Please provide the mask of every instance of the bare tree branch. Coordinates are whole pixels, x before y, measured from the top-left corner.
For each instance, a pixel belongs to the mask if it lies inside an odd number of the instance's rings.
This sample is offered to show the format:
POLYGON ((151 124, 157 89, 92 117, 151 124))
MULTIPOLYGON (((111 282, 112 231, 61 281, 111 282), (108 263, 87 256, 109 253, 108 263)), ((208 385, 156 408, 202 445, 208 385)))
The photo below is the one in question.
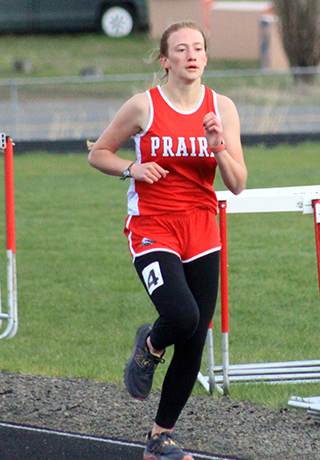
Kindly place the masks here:
MULTIPOLYGON (((291 67, 302 67, 317 66, 320 61, 320 0, 273 0, 276 13, 280 19, 281 25, 281 32, 284 49, 287 55, 291 67)), ((310 80, 314 77, 309 75, 304 77, 304 81, 310 80)))

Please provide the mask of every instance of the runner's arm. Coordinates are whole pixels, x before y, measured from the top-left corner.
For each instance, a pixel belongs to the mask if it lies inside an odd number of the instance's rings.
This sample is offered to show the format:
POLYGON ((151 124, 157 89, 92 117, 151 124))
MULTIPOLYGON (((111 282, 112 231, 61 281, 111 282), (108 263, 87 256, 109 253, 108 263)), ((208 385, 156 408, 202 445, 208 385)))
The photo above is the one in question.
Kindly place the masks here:
POLYGON ((225 141, 225 149, 215 154, 215 157, 221 173, 222 178, 226 186, 235 194, 241 193, 245 188, 247 177, 247 170, 244 161, 240 136, 240 126, 239 117, 234 103, 227 97, 218 95, 218 105, 221 118, 221 123, 215 114, 211 112, 204 117, 205 133, 209 146, 214 148, 220 146, 222 141, 225 141))
MULTIPOLYGON (((146 94, 140 94, 135 96, 125 103, 118 112, 108 127, 94 144, 89 154, 88 158, 89 164, 104 173, 109 175, 113 175, 122 177, 124 172, 133 162, 122 158, 115 154, 131 137, 145 129, 149 118, 149 104, 146 94)), ((130 171, 131 175, 134 179, 147 182, 151 184, 166 176, 167 172, 154 161, 149 163, 139 164, 135 163, 131 166, 130 171)))

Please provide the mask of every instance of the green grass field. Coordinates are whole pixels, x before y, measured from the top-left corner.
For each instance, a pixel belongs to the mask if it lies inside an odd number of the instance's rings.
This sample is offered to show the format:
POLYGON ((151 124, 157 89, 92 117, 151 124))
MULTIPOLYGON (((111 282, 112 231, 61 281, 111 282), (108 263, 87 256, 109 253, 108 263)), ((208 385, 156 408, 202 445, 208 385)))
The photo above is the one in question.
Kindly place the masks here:
MULTIPOLYGON (((135 34, 122 38, 111 38, 98 33, 85 33, 81 34, 37 35, 0 35, 0 78, 58 77, 79 75, 84 68, 96 68, 106 75, 132 72, 133 73, 157 73, 160 69, 159 61, 155 61, 158 54, 159 45, 158 40, 152 40, 148 34, 135 34), (12 66, 14 59, 25 59, 31 61, 33 65, 33 71, 29 74, 18 73, 13 70, 12 66)), ((257 63, 249 61, 234 61, 228 62, 211 60, 207 65, 207 70, 256 67, 257 63)))
MULTIPOLYGON (((1 340, 0 368, 7 371, 29 373, 38 375, 87 377, 109 382, 121 383, 124 365, 131 351, 135 330, 142 322, 155 320, 155 311, 140 283, 131 262, 123 229, 126 212, 126 191, 128 185, 117 178, 106 176, 88 166, 85 145, 82 154, 51 155, 46 152, 15 156, 15 183, 19 324, 18 334, 13 338, 1 340)), ((320 342, 318 331, 319 297, 313 216, 296 213, 228 215, 230 334, 230 363, 311 359, 317 359, 320 342)), ((248 188, 311 185, 319 184, 319 143, 307 143, 295 147, 283 145, 272 149, 261 147, 244 148, 249 173, 248 188)), ((319 384, 301 385, 231 385, 231 397, 261 402, 271 407, 285 406, 291 394, 314 395, 320 391, 319 384)), ((0 265, 3 306, 6 307, 6 259, 4 217, 0 228, 2 253, 0 265)), ((214 321, 215 353, 216 364, 221 363, 220 306, 218 306, 214 321)), ((155 386, 160 387, 167 363, 156 375, 155 386)), ((2 189, 0 199, 0 212, 4 215, 4 193, 2 189)), ((217 177, 215 190, 223 190, 221 179, 217 177)), ((201 385, 197 384, 195 394, 206 394, 201 385)), ((206 357, 204 357, 202 373, 206 374, 206 357)), ((133 156, 131 152, 123 152, 127 156, 133 156)))
MULTIPOLYGON (((126 193, 128 184, 102 174, 90 168, 86 160, 86 145, 80 154, 52 155, 47 152, 16 156, 15 169, 19 327, 16 337, 1 340, 0 369, 15 372, 54 376, 74 376, 121 383, 124 365, 131 351, 135 330, 142 322, 155 320, 155 312, 135 273, 123 233, 123 227, 126 214, 126 193)), ((313 216, 296 213, 228 216, 230 333, 230 363, 308 359, 317 359, 320 342, 318 331, 319 300, 313 216)), ((100 34, 56 35, 4 35, 0 37, 0 78, 78 76, 83 68, 97 67, 105 75, 131 72, 140 73, 159 73, 159 63, 150 63, 150 56, 155 57, 157 46, 147 35, 133 35, 128 38, 112 39, 100 34), (30 59, 33 64, 33 73, 25 75, 15 73, 12 68, 13 59, 30 59)), ((271 149, 260 147, 244 148, 249 173, 248 188, 319 184, 319 143, 307 143, 296 147, 282 146, 271 149)), ((215 79, 206 83, 233 98, 243 95, 251 102, 274 101, 277 88, 280 103, 286 105, 287 94, 298 96, 304 104, 306 94, 313 104, 319 99, 317 87, 298 91, 283 77, 261 81, 253 76, 243 79, 215 79)), ((311 396, 320 394, 320 384, 294 385, 231 385, 231 398, 259 402, 271 408, 285 407, 290 395, 311 396)), ((4 214, 4 189, 0 190, 0 249, 0 270, 4 311, 6 306, 6 260, 4 214)), ((258 67, 258 62, 211 61, 206 69, 214 70, 258 67)), ((218 303, 214 323, 215 353, 216 365, 221 363, 220 307, 218 303)), ((41 90, 28 88, 19 98, 34 98, 41 90)), ((155 387, 159 389, 167 364, 156 373, 155 387)), ((207 395, 201 385, 197 383, 194 394, 207 395)), ((217 177, 215 190, 223 189, 221 178, 217 177)), ((95 88, 89 91, 105 92, 111 88, 95 88)), ((206 375, 206 355, 201 370, 206 375)), ((112 93, 124 91, 111 86, 112 93)), ((4 98, 9 96, 3 86, 4 98)), ((70 96, 71 88, 63 90, 70 96)))

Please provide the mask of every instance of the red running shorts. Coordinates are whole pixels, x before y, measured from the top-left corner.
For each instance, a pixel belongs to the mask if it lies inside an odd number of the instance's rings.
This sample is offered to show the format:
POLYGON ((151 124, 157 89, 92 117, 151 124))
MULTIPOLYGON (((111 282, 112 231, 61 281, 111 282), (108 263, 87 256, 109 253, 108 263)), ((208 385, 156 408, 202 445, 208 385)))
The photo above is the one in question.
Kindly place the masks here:
POLYGON ((215 214, 211 210, 203 209, 193 209, 188 211, 171 213, 154 216, 127 216, 124 232, 128 239, 129 249, 133 258, 155 251, 165 251, 177 254, 181 258, 182 262, 189 262, 210 253, 221 249, 221 243, 220 239, 219 228, 215 214))

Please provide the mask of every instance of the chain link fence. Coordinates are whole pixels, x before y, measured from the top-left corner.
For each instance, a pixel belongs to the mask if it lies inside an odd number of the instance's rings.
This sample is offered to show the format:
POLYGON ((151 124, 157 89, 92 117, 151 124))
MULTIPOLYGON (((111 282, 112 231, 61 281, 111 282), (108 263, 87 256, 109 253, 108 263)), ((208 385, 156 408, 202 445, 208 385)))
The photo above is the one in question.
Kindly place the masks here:
MULTIPOLYGON (((161 82, 156 74, 122 74, 121 75, 78 77, 0 80, 0 101, 1 105, 0 118, 1 131, 10 134, 14 141, 96 139, 107 126, 124 101, 134 94, 143 91, 161 82)), ((307 68, 276 71, 266 69, 230 71, 209 71, 204 74, 203 83, 220 93, 229 96, 236 104, 240 117, 242 134, 301 133, 320 132, 320 68, 307 68), (296 83, 300 74, 307 74, 313 78, 313 84, 296 83)))

